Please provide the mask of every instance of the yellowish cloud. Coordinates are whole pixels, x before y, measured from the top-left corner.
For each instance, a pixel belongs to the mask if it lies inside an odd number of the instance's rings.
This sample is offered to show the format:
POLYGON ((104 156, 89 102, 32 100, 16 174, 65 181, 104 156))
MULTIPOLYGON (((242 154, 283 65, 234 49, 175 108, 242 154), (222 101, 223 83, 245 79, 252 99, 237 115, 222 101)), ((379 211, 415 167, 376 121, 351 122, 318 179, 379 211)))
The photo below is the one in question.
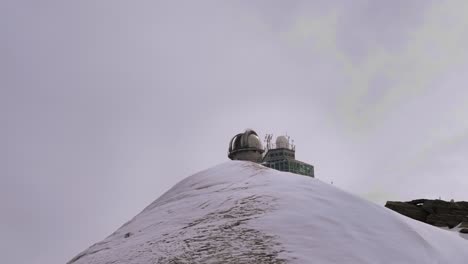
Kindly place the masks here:
POLYGON ((352 60, 349 54, 339 48, 337 43, 338 23, 339 11, 328 13, 320 17, 299 17, 288 32, 283 35, 292 45, 300 45, 310 39, 313 44, 313 49, 334 59, 343 65, 344 72, 350 80, 349 86, 339 99, 339 106, 338 113, 348 125, 350 129, 361 133, 374 124, 401 102, 404 98, 416 96, 429 91, 430 86, 438 77, 467 60, 468 54, 465 48, 468 44, 468 2, 464 1, 436 2, 425 10, 423 22, 407 36, 407 45, 396 52, 389 53, 386 48, 376 44, 368 50, 365 58, 357 62, 352 60), (371 85, 371 81, 378 76, 383 76, 392 81, 392 87, 383 91, 377 99, 370 104, 364 100, 372 93, 371 89, 380 89, 371 85))
POLYGON ((446 158, 444 159, 450 158, 450 155, 447 155, 447 150, 449 150, 449 153, 453 151, 453 148, 455 148, 459 145, 463 145, 468 139, 468 131, 464 131, 458 135, 441 140, 437 142, 433 142, 425 146, 417 153, 412 157, 406 160, 399 164, 395 164, 392 169, 401 171, 414 169, 424 165, 429 159, 436 157, 446 158))

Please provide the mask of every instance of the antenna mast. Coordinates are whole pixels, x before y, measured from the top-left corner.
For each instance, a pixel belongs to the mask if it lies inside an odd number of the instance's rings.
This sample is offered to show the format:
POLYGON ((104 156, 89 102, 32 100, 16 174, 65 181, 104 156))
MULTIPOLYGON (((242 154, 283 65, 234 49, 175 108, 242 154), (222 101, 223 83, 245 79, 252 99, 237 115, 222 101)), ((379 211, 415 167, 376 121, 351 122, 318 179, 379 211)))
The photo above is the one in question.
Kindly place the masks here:
POLYGON ((272 134, 266 134, 265 137, 265 139, 267 150, 270 150, 271 148, 271 140, 273 136, 272 134))

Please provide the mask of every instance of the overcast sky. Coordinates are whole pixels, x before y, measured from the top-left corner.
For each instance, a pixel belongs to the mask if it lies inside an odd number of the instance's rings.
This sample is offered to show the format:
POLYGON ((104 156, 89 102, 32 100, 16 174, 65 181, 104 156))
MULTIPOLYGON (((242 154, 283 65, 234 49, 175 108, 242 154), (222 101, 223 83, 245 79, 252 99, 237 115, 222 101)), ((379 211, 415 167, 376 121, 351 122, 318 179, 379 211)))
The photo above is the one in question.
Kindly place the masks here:
POLYGON ((0 0, 0 235, 1 263, 64 263, 92 244, 106 237, 180 180, 196 172, 226 161, 230 137, 251 127, 263 137, 267 133, 291 135, 297 146, 297 158, 315 165, 317 178, 383 205, 386 200, 405 200, 421 198, 468 200, 468 15, 468 1, 347 1, 126 1, 0 0))

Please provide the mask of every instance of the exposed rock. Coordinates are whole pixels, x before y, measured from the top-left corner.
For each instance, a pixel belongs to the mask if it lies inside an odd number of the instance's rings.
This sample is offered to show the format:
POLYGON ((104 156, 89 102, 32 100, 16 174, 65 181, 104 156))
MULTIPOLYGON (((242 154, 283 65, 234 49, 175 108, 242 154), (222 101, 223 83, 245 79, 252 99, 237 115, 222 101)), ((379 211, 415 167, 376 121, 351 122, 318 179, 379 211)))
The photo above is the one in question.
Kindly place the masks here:
POLYGON ((453 228, 463 222, 468 223, 468 202, 460 202, 437 200, 420 199, 412 201, 403 202, 388 201, 385 206, 390 209, 406 216, 422 222, 436 226, 453 228))
POLYGON ((428 218, 429 213, 427 212, 419 206, 410 203, 400 202, 394 202, 390 201, 386 203, 386 207, 399 213, 414 219, 424 222, 426 222, 427 216, 428 218))
POLYGON ((461 229, 460 232, 461 233, 468 234, 468 228, 463 228, 465 229, 461 229))

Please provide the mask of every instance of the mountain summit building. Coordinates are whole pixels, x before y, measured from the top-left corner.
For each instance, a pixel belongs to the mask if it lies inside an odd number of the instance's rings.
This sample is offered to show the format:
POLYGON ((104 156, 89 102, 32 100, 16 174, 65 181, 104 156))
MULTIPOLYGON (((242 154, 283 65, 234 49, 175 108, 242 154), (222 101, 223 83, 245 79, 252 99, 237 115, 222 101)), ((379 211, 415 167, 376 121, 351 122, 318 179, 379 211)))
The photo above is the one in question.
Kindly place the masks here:
POLYGON ((266 145, 266 151, 263 147, 257 133, 252 130, 248 129, 243 133, 239 133, 232 138, 229 144, 228 157, 232 160, 245 160, 255 162, 276 170, 314 177, 314 168, 312 165, 299 161, 295 159, 295 145, 290 142, 290 138, 285 136, 278 136, 274 145, 271 141, 273 136, 270 134, 266 135, 265 139, 266 145))

